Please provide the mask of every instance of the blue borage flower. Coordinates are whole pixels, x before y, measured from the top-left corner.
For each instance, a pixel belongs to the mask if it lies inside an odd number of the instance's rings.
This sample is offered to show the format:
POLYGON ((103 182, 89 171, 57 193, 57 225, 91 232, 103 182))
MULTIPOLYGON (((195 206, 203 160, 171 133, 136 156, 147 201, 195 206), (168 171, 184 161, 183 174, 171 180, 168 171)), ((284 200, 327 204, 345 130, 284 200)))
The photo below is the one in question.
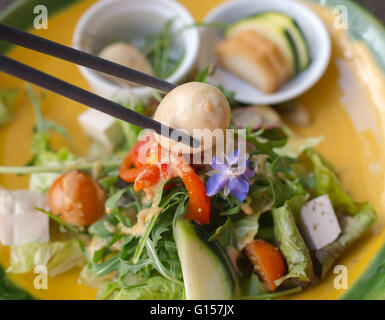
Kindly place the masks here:
POLYGON ((238 150, 236 150, 229 157, 225 157, 224 161, 219 162, 217 158, 214 156, 210 165, 214 170, 208 173, 210 177, 207 182, 206 187, 206 194, 210 197, 216 194, 224 188, 224 195, 233 194, 241 203, 246 197, 249 190, 249 180, 255 175, 254 171, 250 169, 250 160, 247 160, 247 155, 241 158, 238 150))

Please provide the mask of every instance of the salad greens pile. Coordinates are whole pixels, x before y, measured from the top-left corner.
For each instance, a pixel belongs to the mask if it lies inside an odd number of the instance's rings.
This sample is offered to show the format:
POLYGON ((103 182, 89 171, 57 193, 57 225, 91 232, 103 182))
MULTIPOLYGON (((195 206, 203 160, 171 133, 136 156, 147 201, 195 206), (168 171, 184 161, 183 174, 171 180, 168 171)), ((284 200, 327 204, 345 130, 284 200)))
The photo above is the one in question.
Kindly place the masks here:
MULTIPOLYGON (((300 138, 285 127, 255 130, 248 126, 246 135, 249 165, 253 173, 245 200, 241 201, 233 194, 221 190, 210 198, 211 215, 209 224, 202 227, 210 236, 209 241, 214 241, 229 253, 237 273, 243 299, 269 299, 297 292, 318 279, 322 280, 344 250, 366 232, 376 222, 376 213, 370 204, 356 202, 344 191, 332 167, 314 148, 321 139, 317 138, 300 138), (309 200, 325 194, 329 196, 337 215, 342 231, 336 241, 318 251, 310 251, 299 228, 300 208, 309 200), (256 274, 243 250, 253 239, 262 239, 278 247, 286 263, 287 273, 276 281, 279 290, 270 294, 256 274)), ((34 158, 24 167, 0 167, 0 173, 31 174, 30 189, 46 193, 60 173, 75 169, 87 171, 98 181, 107 194, 105 218, 85 228, 76 228, 46 211, 59 234, 49 243, 34 243, 12 247, 11 266, 8 272, 22 273, 31 271, 36 264, 46 264, 52 277, 76 266, 83 268, 78 281, 98 290, 98 299, 185 299, 185 292, 183 274, 174 235, 175 221, 185 215, 189 201, 189 194, 180 178, 175 178, 157 186, 153 196, 149 199, 141 192, 135 192, 132 184, 122 181, 119 177, 118 167, 127 151, 135 145, 140 129, 122 122, 125 142, 114 154, 96 162, 74 155, 66 148, 52 150, 49 141, 49 132, 54 130, 68 137, 65 129, 43 118, 39 100, 29 85, 25 87, 34 109, 36 121, 31 148, 34 158)), ((153 56, 159 55, 158 47, 164 47, 165 42, 155 38, 151 43, 153 56)), ((134 105, 125 105, 144 114, 146 105, 139 101, 134 105)), ((233 107, 241 107, 233 100, 234 94, 221 88, 233 107)), ((208 81, 208 71, 208 67, 197 76, 198 81, 208 81)), ((8 99, 0 102, 0 109, 10 104, 8 99)), ((205 182, 208 178, 203 170, 198 173, 205 182)), ((158 72, 163 72, 164 65, 160 64, 158 72)))

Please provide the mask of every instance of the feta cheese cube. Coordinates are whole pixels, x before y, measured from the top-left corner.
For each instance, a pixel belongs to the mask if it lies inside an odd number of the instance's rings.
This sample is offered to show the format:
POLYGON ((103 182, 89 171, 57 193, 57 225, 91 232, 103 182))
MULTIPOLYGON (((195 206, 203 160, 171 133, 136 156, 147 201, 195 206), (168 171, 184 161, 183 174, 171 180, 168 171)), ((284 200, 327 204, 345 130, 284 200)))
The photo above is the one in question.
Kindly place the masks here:
POLYGON ((47 202, 47 197, 37 192, 26 190, 13 190, 15 191, 1 189, 0 192, 0 242, 4 245, 20 245, 37 241, 44 242, 49 242, 49 217, 43 213, 39 212, 34 209, 36 207, 48 209, 47 202))
POLYGON ((307 244, 310 250, 319 250, 323 248, 336 240, 341 233, 341 229, 334 210, 328 195, 323 195, 308 202, 301 208, 300 217, 300 228, 307 244))
POLYGON ((81 126, 84 131, 89 137, 103 146, 111 153, 118 144, 122 141, 123 135, 119 124, 116 119, 110 116, 98 111, 93 109, 89 109, 79 115, 78 120, 81 126))

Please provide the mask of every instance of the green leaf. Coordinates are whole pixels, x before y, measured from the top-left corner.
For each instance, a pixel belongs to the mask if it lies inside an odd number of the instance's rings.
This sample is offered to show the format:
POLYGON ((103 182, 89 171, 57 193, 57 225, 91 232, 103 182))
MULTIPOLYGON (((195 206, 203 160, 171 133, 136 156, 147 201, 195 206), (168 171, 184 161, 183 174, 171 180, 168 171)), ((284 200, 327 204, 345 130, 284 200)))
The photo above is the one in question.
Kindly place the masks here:
POLYGON ((319 276, 322 280, 340 255, 355 241, 368 231, 373 224, 377 221, 377 216, 373 207, 368 203, 358 204, 358 213, 352 216, 348 215, 344 215, 339 218, 342 232, 338 239, 336 241, 322 249, 315 252, 316 267, 315 269, 318 276, 319 276))
POLYGON ((242 251, 246 244, 252 241, 258 232, 259 225, 258 221, 261 214, 261 212, 247 216, 234 221, 233 226, 234 224, 234 231, 236 244, 238 249, 242 251))
MULTIPOLYGON (((138 139, 138 136, 142 129, 136 126, 125 121, 119 120, 118 119, 118 123, 119 123, 122 130, 125 142, 124 145, 124 149, 126 150, 130 150, 136 143, 138 139)), ((125 107, 141 114, 144 114, 145 109, 143 104, 140 100, 136 100, 134 104, 124 104, 124 108, 125 107)))
POLYGON ((110 212, 110 213, 116 210, 118 203, 119 200, 122 196, 124 194, 129 191, 130 191, 130 187, 127 187, 119 190, 108 198, 106 201, 105 205, 106 209, 106 212, 110 212))
POLYGON ((294 288, 282 291, 277 291, 273 293, 268 293, 255 296, 245 296, 241 298, 244 300, 269 300, 274 299, 285 296, 294 294, 299 292, 303 289, 300 287, 296 287, 294 288))
POLYGON ((208 66, 206 67, 200 71, 198 73, 196 76, 195 81, 200 82, 202 82, 207 83, 209 80, 209 75, 210 67, 208 66))
POLYGON ((145 284, 137 287, 127 288, 123 288, 113 295, 112 298, 114 300, 181 300, 185 298, 184 293, 184 287, 178 285, 171 281, 159 276, 154 276, 146 280, 145 284))
MULTIPOLYGON (((133 264, 136 264, 139 260, 142 253, 146 245, 147 240, 156 224, 159 213, 155 214, 153 214, 148 224, 144 234, 141 238, 135 252, 135 254, 133 258, 133 264)), ((164 183, 160 186, 159 186, 155 194, 151 207, 152 210, 156 210, 159 208, 159 204, 161 200, 164 187, 164 183)))
POLYGON ((91 272, 100 277, 110 274, 110 273, 115 271, 119 268, 120 264, 120 260, 118 256, 116 255, 112 257, 103 262, 96 264, 95 263, 91 265, 91 272))
POLYGON ((0 127, 11 121, 13 118, 13 112, 12 107, 18 93, 18 89, 1 89, 0 92, 0 127))
POLYGON ((243 297, 252 296, 258 296, 269 293, 268 292, 268 291, 263 283, 260 281, 258 276, 254 273, 251 274, 251 275, 245 278, 242 278, 240 281, 241 294, 243 297))
POLYGON ((228 217, 225 222, 225 223, 218 227, 208 240, 208 241, 212 241, 216 240, 223 235, 226 230, 231 227, 232 221, 229 217, 228 217))
MULTIPOLYGON (((69 150, 65 148, 61 148, 58 152, 48 151, 43 150, 38 153, 35 158, 34 165, 39 166, 55 167, 56 166, 63 166, 76 160, 76 156, 72 154, 69 150)), ((55 180, 59 177, 60 173, 34 173, 30 175, 29 185, 29 189, 35 191, 42 193, 46 193, 49 189, 55 180)))
POLYGON ((39 98, 35 94, 30 84, 25 84, 25 90, 31 102, 34 111, 35 119, 35 132, 32 139, 31 148, 32 153, 37 154, 42 151, 50 151, 49 136, 49 131, 52 130, 57 132, 61 134, 71 142, 70 136, 69 135, 64 127, 58 125, 51 121, 46 121, 42 114, 41 106, 41 102, 39 98))
POLYGON ((71 240, 67 241, 61 241, 46 243, 36 242, 18 246, 11 246, 11 253, 10 268, 6 271, 13 273, 25 273, 33 271, 35 266, 40 265, 46 265, 49 276, 55 276, 63 273, 74 267, 83 267, 86 263, 86 259, 75 240, 71 240))
POLYGON ((296 225, 295 217, 298 213, 298 211, 305 202, 305 198, 302 196, 298 196, 294 198, 286 201, 284 206, 272 210, 274 225, 275 240, 279 247, 285 259, 288 266, 288 273, 281 278, 275 281, 276 285, 278 286, 288 279, 293 279, 304 285, 310 283, 314 278, 312 262, 309 251, 296 225))
POLYGON ((329 164, 322 158, 320 154, 313 150, 307 150, 307 154, 313 164, 314 169, 314 173, 316 180, 316 191, 315 189, 316 196, 328 195, 335 209, 352 214, 358 213, 356 204, 346 192, 343 189, 330 164, 329 164))
POLYGON ((6 272, 0 264, 0 300, 30 300, 34 299, 30 294, 20 287, 12 282, 10 278, 8 276, 6 272))
POLYGON ((154 267, 163 277, 176 284, 183 287, 184 286, 182 281, 173 278, 173 277, 165 267, 160 260, 156 252, 156 250, 151 240, 147 238, 146 245, 147 252, 151 260, 154 267))
POLYGON ((285 126, 284 131, 288 137, 288 141, 286 145, 280 148, 274 148, 273 151, 282 157, 287 157, 297 159, 305 150, 316 147, 322 140, 323 142, 324 137, 307 137, 303 138, 286 127, 285 126))
POLYGON ((166 79, 172 75, 183 61, 185 53, 185 48, 178 46, 176 39, 177 35, 176 33, 172 32, 172 25, 175 19, 169 19, 162 28, 159 33, 152 34, 146 38, 146 43, 142 49, 142 51, 146 56, 153 68, 155 76, 162 79, 166 79))

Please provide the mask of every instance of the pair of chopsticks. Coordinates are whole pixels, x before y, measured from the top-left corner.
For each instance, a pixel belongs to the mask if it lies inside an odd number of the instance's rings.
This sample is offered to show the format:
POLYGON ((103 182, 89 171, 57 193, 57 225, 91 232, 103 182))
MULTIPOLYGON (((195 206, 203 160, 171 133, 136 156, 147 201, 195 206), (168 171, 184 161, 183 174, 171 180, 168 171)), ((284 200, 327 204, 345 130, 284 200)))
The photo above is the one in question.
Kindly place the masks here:
MULTIPOLYGON (((192 147, 198 147, 200 142, 181 131, 168 127, 152 119, 95 94, 14 60, 3 55, 0 55, 0 70, 11 75, 39 86, 73 100, 122 120, 133 124, 144 129, 151 129, 159 134, 186 144, 192 147)), ((0 23, 0 39, 7 42, 49 55, 101 72, 114 76, 167 93, 176 87, 174 84, 168 82, 135 70, 76 49, 39 37, 27 32, 0 23)))

